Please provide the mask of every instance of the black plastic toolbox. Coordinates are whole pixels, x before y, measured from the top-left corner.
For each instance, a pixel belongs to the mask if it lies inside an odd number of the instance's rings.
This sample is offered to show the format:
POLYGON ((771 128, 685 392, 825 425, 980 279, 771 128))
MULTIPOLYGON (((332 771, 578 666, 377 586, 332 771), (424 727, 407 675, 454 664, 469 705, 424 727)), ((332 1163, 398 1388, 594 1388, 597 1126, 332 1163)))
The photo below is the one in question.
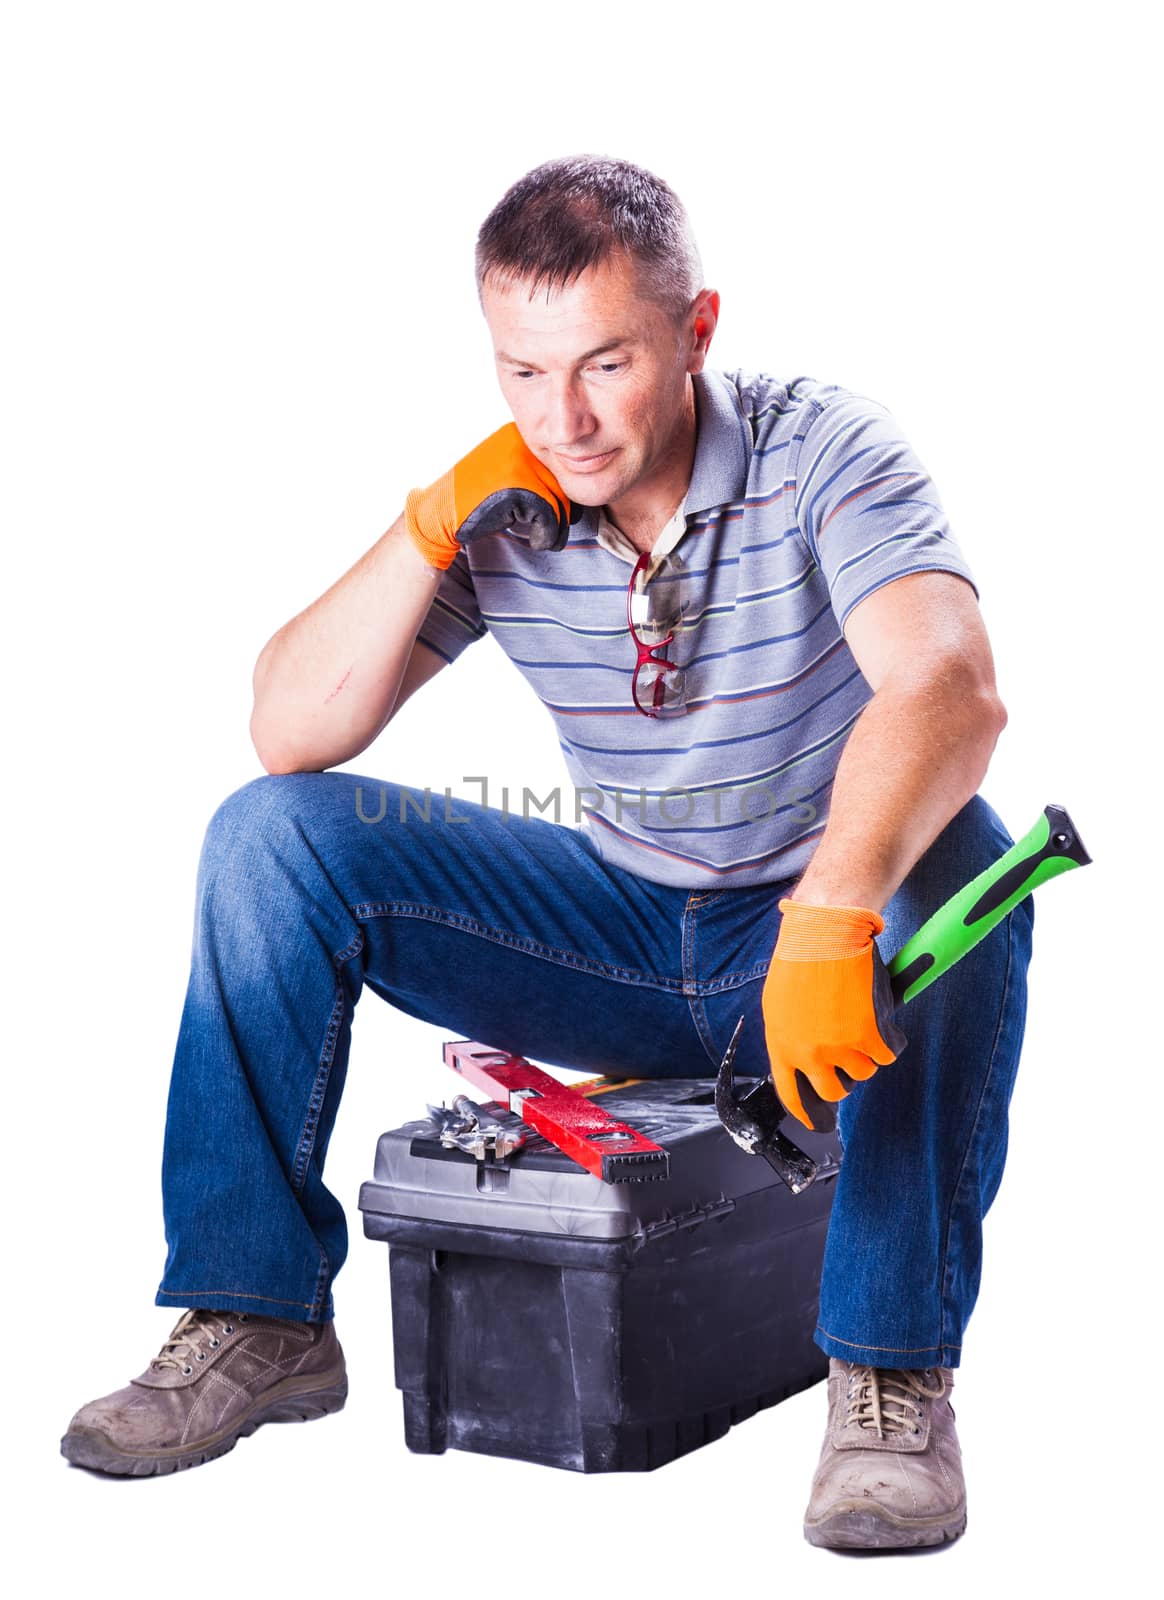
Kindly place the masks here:
MULTIPOLYGON (((414 1452, 469 1450, 585 1472, 650 1470, 724 1435, 730 1426, 826 1377, 828 1360, 813 1342, 821 1262, 834 1183, 825 1178, 794 1196, 763 1158, 740 1151, 718 1122, 709 1079, 659 1079, 603 1089, 600 1105, 613 1116, 639 1129, 670 1152, 670 1177, 647 1183, 603 1183, 533 1131, 523 1149, 501 1163, 442 1146, 433 1120, 409 1122, 379 1138, 374 1177, 362 1186, 359 1201, 367 1237, 388 1242, 396 1383, 403 1395, 406 1445, 414 1452)), ((794 1125, 796 1142, 833 1171, 841 1158, 836 1134, 812 1135, 794 1125)), ((483 1105, 503 1123, 519 1120, 492 1100, 483 1105)))

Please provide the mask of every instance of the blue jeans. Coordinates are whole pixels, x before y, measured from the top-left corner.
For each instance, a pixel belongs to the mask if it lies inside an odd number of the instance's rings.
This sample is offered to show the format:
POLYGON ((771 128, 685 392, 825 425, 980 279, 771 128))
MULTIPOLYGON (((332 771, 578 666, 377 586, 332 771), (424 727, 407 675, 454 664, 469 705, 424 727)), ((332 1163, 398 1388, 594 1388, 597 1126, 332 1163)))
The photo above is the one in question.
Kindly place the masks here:
MULTIPOLYGON (((198 871, 192 965, 173 1066, 162 1163, 168 1255, 156 1304, 246 1310, 316 1323, 333 1317, 332 1283, 348 1252, 344 1210, 323 1181, 325 1157, 346 1074, 354 1007, 365 987, 413 1017, 554 1066, 618 1076, 712 1077, 740 1013, 746 1016, 736 1067, 744 1077, 768 1072, 760 996, 781 920, 777 901, 793 884, 691 889, 660 885, 604 863, 584 832, 539 816, 521 817, 435 794, 426 822, 421 791, 341 771, 258 777, 229 796, 210 819, 198 871)), ((980 1278, 981 1223, 1000 1182, 1006 1152, 1008 1106, 1021 1049, 1034 915, 1029 897, 953 969, 896 1014, 910 1042, 895 1062, 855 1088, 840 1110, 844 1154, 827 1237, 816 1342, 826 1353, 881 1366, 957 1365, 980 1278)), ((991 807, 975 795, 928 848, 887 907, 878 946, 887 961, 934 909, 1014 842, 991 807)))

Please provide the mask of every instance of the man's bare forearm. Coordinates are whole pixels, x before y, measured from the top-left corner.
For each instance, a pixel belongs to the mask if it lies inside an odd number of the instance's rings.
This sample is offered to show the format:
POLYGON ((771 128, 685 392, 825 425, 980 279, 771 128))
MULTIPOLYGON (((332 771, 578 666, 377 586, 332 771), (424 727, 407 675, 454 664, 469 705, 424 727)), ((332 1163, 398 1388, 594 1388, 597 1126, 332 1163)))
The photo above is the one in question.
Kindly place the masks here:
POLYGON ((444 574, 426 562, 407 534, 402 514, 381 539, 342 577, 317 600, 281 628, 264 647, 254 668, 254 707, 249 728, 258 756, 269 773, 322 770, 352 758, 372 742, 391 716, 416 636, 444 574))
POLYGON ((815 854, 790 897, 807 903, 862 906, 881 913, 917 860, 980 786, 1007 715, 995 692, 952 675, 923 684, 885 684, 865 706, 846 743, 833 785, 828 823, 815 854))

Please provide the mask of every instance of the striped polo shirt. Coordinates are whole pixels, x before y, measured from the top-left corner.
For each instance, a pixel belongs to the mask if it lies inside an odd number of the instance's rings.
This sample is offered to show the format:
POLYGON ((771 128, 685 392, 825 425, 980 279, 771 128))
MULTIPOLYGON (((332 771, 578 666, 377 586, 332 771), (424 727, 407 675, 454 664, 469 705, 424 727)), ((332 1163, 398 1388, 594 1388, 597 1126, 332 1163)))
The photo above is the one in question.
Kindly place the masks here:
POLYGON ((692 473, 685 501, 652 549, 650 571, 672 549, 682 564, 683 618, 665 655, 684 670, 684 714, 650 719, 636 709, 630 692, 637 654, 627 628, 627 588, 638 553, 598 508, 588 508, 560 552, 536 552, 514 531, 479 539, 460 551, 446 572, 417 638, 450 662, 489 630, 553 718, 571 784, 550 812, 542 795, 520 809, 584 828, 603 858, 644 878, 679 887, 747 885, 796 879, 808 865, 828 819, 831 786, 846 739, 872 692, 842 635, 847 616, 866 595, 899 577, 926 570, 954 572, 979 589, 950 530, 934 484, 890 413, 880 403, 833 384, 706 368, 694 376, 697 431, 692 473))

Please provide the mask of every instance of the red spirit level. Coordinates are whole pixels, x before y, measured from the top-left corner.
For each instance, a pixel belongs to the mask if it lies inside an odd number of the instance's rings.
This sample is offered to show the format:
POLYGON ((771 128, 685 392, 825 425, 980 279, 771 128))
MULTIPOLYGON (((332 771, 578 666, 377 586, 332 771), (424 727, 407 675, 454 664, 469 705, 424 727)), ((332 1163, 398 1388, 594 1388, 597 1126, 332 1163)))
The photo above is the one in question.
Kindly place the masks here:
POLYGON ((609 1116, 593 1103, 585 1089, 598 1094, 603 1088, 638 1080, 590 1080, 584 1085, 567 1086, 524 1058, 471 1041, 447 1041, 443 1047, 445 1064, 491 1095, 591 1173, 606 1182, 637 1182, 667 1179, 670 1173, 668 1152, 635 1129, 609 1116))

